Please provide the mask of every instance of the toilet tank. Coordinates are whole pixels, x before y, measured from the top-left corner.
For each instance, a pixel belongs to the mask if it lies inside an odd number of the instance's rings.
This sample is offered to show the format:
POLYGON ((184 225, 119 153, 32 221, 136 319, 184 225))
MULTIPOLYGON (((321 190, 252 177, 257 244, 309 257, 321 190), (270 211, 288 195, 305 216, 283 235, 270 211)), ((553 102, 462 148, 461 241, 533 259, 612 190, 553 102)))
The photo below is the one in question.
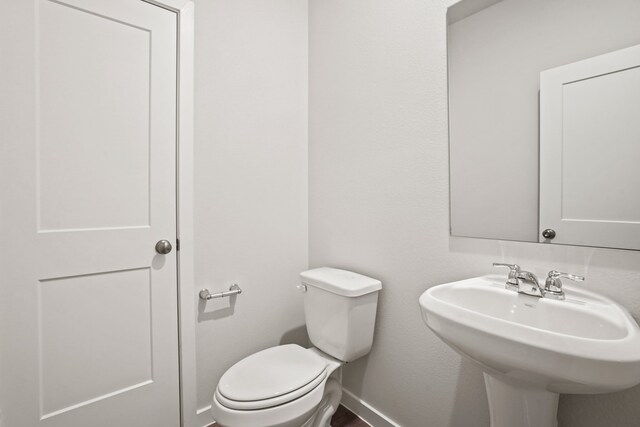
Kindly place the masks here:
POLYGON ((347 362, 352 361, 367 354, 370 350, 372 345, 378 297, 378 293, 382 287, 380 281, 372 278, 348 271, 333 268, 323 267, 306 271, 301 274, 302 283, 306 289, 304 296, 304 306, 307 330, 311 341, 315 347, 337 359, 347 362))

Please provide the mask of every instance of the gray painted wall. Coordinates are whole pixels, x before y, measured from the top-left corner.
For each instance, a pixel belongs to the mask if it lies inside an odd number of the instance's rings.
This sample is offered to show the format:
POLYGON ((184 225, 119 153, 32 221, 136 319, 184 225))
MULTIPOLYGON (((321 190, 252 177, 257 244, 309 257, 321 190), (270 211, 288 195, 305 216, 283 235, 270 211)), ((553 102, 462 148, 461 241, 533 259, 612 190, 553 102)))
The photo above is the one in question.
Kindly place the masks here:
MULTIPOLYGON (((330 265, 354 270, 383 280, 374 346, 369 356, 348 365, 345 370, 344 386, 404 427, 488 427, 488 410, 481 372, 442 343, 422 322, 417 300, 422 291, 441 283, 491 273, 491 261, 513 261, 541 275, 554 268, 588 276, 584 287, 603 293, 626 306, 636 317, 640 316, 640 252, 636 252, 449 237, 446 39, 446 8, 452 1, 428 0, 310 0, 309 201, 310 266, 330 265)), ((560 427, 636 426, 640 417, 640 387, 614 394, 586 396, 562 396, 559 411, 560 427)))
POLYGON ((196 4, 195 63, 195 264, 194 297, 199 289, 207 286, 212 292, 226 290, 233 281, 239 283, 243 291, 232 306, 228 298, 199 303, 196 328, 197 352, 197 393, 200 425, 210 425, 211 417, 208 410, 217 382, 226 369, 242 358, 260 349, 293 341, 306 343, 302 299, 295 287, 299 282, 299 273, 308 267, 307 206, 307 3, 303 0, 198 0, 196 4))

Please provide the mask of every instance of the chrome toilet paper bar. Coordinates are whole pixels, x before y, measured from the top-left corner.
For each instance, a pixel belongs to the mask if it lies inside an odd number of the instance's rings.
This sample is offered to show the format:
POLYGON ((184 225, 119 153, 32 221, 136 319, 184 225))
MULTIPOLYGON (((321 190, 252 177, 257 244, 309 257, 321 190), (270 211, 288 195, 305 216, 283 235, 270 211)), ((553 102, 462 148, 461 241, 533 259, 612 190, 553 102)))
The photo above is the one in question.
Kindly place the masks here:
POLYGON ((241 288, 236 284, 232 284, 228 291, 217 293, 211 294, 208 289, 202 289, 199 293, 199 298, 206 301, 212 299, 228 297, 242 293, 241 288))

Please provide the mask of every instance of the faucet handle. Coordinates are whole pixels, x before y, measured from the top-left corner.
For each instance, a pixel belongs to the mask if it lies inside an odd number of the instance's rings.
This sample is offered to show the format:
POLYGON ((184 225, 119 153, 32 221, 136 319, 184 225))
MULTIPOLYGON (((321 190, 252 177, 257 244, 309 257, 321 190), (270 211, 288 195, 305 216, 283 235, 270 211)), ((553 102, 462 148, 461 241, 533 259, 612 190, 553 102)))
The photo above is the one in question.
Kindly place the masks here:
POLYGON ((519 274, 520 270, 520 266, 516 264, 500 263, 494 262, 493 265, 495 267, 506 267, 510 269, 509 276, 509 278, 516 278, 518 272, 519 274))
POLYGON ((585 280, 584 276, 575 275, 556 271, 557 270, 551 270, 548 274, 548 279, 552 279, 567 278, 574 281, 579 282, 581 282, 585 280))
POLYGON ((519 265, 515 264, 502 263, 498 263, 494 262, 493 265, 495 267, 506 267, 510 269, 505 287, 508 289, 515 290, 519 287, 518 276, 521 270, 519 265))
POLYGON ((552 270, 548 272, 548 276, 545 282, 545 292, 547 296, 552 297, 558 299, 564 299, 564 292, 562 289, 563 284, 562 283, 561 278, 567 278, 574 281, 584 281, 586 277, 560 272, 552 270))

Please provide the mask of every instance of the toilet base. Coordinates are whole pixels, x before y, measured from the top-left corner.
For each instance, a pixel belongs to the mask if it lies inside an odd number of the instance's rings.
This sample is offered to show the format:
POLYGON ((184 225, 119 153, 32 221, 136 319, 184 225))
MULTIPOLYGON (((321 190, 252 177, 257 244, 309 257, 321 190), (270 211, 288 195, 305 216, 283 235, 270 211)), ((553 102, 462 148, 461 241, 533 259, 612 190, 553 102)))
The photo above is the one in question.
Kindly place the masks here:
POLYGON ((331 418, 337 410, 341 400, 342 394, 342 387, 340 383, 337 379, 330 377, 326 382, 324 395, 322 400, 319 405, 312 424, 309 424, 309 427, 330 427, 331 418))

